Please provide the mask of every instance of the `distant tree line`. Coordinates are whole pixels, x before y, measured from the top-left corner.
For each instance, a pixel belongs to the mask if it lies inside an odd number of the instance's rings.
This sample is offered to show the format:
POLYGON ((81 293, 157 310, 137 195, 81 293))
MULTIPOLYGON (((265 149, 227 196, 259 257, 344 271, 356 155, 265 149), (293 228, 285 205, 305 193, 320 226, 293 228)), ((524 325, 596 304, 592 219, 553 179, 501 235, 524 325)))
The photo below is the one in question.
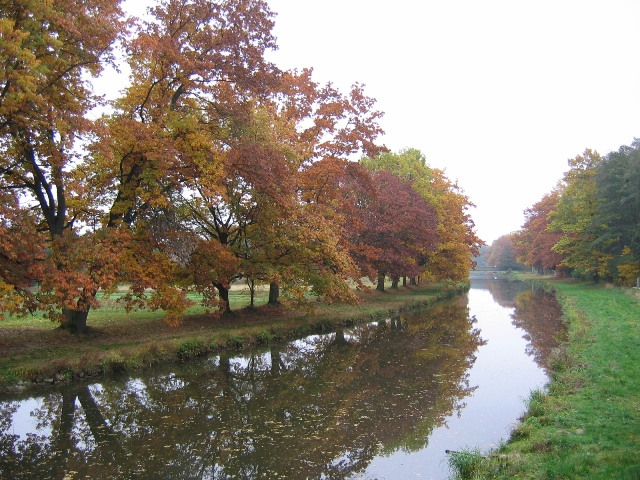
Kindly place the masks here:
POLYGON ((595 281, 603 280, 629 286, 635 285, 640 275, 640 140, 636 139, 630 146, 625 146, 602 157, 596 152, 588 149, 581 155, 569 160, 569 169, 554 189, 525 212, 525 222, 520 230, 511 236, 517 260, 539 271, 553 270, 559 274, 591 279, 595 281))
POLYGON ((503 271, 512 270, 522 270, 528 267, 519 262, 516 258, 515 248, 514 248, 511 234, 499 236, 488 246, 481 247, 481 256, 476 259, 477 264, 497 270, 503 271))
POLYGON ((481 244, 467 210, 472 204, 459 187, 439 170, 430 168, 420 151, 409 149, 394 154, 378 143, 381 114, 358 83, 345 95, 332 86, 314 83, 311 70, 282 71, 265 58, 265 52, 276 48, 272 13, 264 0, 168 0, 155 4, 144 19, 125 18, 119 0, 103 0, 35 2, 20 0, 0 4, 0 208, 0 314, 24 315, 40 310, 72 331, 84 331, 89 310, 100 307, 99 291, 110 294, 123 284, 129 288, 121 300, 124 308, 162 309, 173 319, 193 303, 186 294, 197 291, 202 304, 218 315, 229 311, 229 284, 238 279, 271 285, 271 300, 277 303, 279 295, 301 303, 310 294, 330 301, 357 301, 351 285, 366 288, 360 278, 370 277, 381 290, 389 276, 395 286, 402 277, 460 281, 466 278, 481 244), (126 88, 108 105, 93 92, 91 80, 107 67, 120 68, 124 61, 131 73, 126 88), (108 113, 96 118, 95 107, 108 106, 108 113))

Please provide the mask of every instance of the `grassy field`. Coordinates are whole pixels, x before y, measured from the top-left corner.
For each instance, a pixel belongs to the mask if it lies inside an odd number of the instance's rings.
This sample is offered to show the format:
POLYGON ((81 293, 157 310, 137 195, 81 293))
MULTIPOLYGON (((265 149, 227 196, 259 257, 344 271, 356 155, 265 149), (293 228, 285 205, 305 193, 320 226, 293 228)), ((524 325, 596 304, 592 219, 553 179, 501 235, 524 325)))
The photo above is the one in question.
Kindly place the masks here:
POLYGON ((233 288, 229 297, 234 314, 218 318, 208 315, 200 308, 193 308, 186 313, 178 325, 169 325, 164 321, 162 312, 141 311, 125 312, 113 298, 103 302, 103 308, 90 312, 88 323, 91 331, 86 335, 72 335, 60 329, 49 320, 36 316, 23 319, 8 319, 0 322, 0 388, 21 388, 42 382, 71 381, 75 378, 111 372, 145 368, 160 362, 175 361, 223 349, 237 349, 252 345, 274 342, 369 319, 383 318, 402 309, 426 305, 460 293, 466 286, 448 287, 438 284, 424 284, 419 286, 403 287, 382 292, 361 293, 362 302, 358 305, 328 305, 322 302, 313 302, 313 309, 294 311, 281 307, 267 307, 268 291, 260 291, 255 300, 255 308, 249 310, 249 292, 240 287, 233 288))
POLYGON ((505 445, 492 452, 480 452, 472 448, 450 456, 450 464, 458 479, 640 479, 640 291, 633 289, 621 289, 598 285, 549 280, 545 283, 554 288, 563 306, 570 330, 569 343, 554 352, 554 377, 548 389, 531 393, 528 403, 528 411, 505 445))

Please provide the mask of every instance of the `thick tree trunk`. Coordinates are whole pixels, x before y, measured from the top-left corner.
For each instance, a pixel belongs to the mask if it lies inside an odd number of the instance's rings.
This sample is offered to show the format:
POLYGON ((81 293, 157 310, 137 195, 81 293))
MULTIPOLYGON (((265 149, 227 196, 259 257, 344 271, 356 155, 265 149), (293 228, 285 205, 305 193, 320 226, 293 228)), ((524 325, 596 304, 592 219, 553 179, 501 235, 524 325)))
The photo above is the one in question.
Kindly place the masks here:
POLYGON ((385 275, 383 274, 378 274, 376 290, 383 292, 385 291, 385 287, 384 285, 385 279, 385 275))
POLYGON ((61 325, 61 328, 73 334, 83 334, 88 333, 87 321, 92 301, 97 292, 93 292, 93 294, 88 294, 87 292, 83 292, 83 296, 77 300, 75 309, 63 309, 64 320, 61 325))
POLYGON ((399 281, 399 277, 394 277, 396 276, 392 277, 392 283, 391 288, 396 289, 398 289, 399 281))
POLYGON ((220 308, 223 314, 231 313, 230 303, 229 302, 229 289, 225 285, 221 284, 214 284, 214 285, 218 291, 219 296, 221 304, 220 303, 220 308))
POLYGON ((280 305, 279 298, 280 293, 279 284, 276 282, 271 282, 270 284, 269 293, 269 297, 268 304, 273 306, 280 305))
POLYGON ((404 276, 403 275, 402 280, 403 287, 406 287, 407 285, 407 278, 408 277, 404 276))
POLYGON ((67 330, 71 333, 76 334, 83 334, 87 332, 87 320, 89 311, 65 309, 63 311, 65 319, 61 325, 61 328, 67 330))
POLYGON ((415 277, 411 277, 410 280, 410 284, 411 286, 415 286, 417 283, 416 284, 416 279, 415 277))

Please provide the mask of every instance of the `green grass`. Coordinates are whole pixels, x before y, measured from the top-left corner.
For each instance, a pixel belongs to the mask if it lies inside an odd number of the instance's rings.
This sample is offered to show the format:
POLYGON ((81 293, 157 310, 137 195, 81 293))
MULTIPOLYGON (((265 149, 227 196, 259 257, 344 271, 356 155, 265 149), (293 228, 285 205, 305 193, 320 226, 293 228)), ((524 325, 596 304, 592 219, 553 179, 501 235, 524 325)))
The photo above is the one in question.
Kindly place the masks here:
POLYGON ((472 476, 459 476, 455 478, 598 479, 640 479, 640 365, 640 297, 637 291, 603 286, 554 281, 548 283, 553 285, 563 306, 570 330, 569 343, 557 352, 556 372, 547 392, 533 392, 528 402, 528 411, 507 443, 475 465, 472 476))
POLYGON ((478 473, 484 460, 483 456, 479 449, 463 449, 463 450, 451 452, 447 451, 449 455, 448 460, 448 466, 456 478, 467 480, 477 478, 478 473))

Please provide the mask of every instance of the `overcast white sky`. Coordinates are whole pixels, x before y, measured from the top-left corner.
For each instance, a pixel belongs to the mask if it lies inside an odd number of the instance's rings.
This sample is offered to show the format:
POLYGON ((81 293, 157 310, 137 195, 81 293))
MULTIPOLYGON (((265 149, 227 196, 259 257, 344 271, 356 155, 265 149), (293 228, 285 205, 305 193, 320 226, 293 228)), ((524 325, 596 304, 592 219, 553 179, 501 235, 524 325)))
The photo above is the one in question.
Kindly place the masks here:
POLYGON ((280 49, 269 57, 282 69, 313 67, 316 81, 332 82, 346 92, 354 81, 366 84, 366 94, 377 99, 377 107, 386 113, 381 123, 386 133, 383 142, 394 152, 406 147, 420 148, 431 166, 445 169, 449 178, 457 181, 477 207, 472 213, 480 237, 490 243, 499 236, 519 229, 523 222, 523 211, 552 189, 567 168, 567 160, 592 147, 603 155, 640 136, 640 0, 407 0, 381 1, 363 0, 268 0, 272 10, 277 13, 275 31, 280 49))

